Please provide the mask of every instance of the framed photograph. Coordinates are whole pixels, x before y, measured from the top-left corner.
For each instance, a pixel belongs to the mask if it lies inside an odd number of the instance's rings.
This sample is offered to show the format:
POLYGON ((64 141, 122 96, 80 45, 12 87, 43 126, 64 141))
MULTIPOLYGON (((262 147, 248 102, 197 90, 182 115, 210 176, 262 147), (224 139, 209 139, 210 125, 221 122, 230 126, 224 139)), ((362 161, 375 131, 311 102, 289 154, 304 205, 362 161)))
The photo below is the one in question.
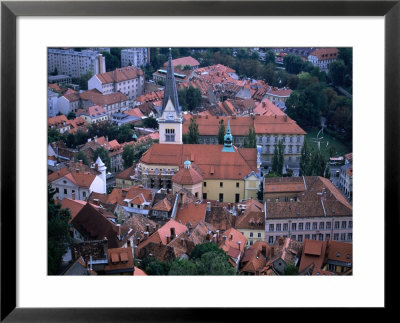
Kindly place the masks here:
POLYGON ((1 320, 7 322, 49 321, 54 322, 83 322, 87 321, 112 322, 222 321, 235 318, 243 310, 250 309, 261 315, 266 315, 266 308, 392 308, 393 303, 388 294, 387 276, 397 281, 389 256, 394 252, 393 239, 398 230, 398 192, 399 109, 400 1, 167 1, 2 1, 1 6, 1 287, 1 320), (240 275, 236 277, 133 277, 127 282, 127 277, 72 277, 47 275, 47 115, 44 107, 47 103, 47 48, 52 47, 133 47, 353 47, 353 145, 355 156, 354 205, 353 275, 342 280, 311 277, 249 277, 240 275))

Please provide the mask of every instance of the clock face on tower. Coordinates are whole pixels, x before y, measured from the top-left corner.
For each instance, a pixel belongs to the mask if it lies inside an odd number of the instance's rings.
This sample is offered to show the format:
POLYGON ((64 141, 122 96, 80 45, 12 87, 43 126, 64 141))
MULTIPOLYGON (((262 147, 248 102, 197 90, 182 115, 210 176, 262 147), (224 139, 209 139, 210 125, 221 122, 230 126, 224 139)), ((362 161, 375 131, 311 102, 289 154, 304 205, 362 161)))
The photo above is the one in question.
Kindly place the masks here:
POLYGON ((174 114, 172 113, 167 113, 166 115, 166 119, 171 120, 175 119, 174 118, 174 114))

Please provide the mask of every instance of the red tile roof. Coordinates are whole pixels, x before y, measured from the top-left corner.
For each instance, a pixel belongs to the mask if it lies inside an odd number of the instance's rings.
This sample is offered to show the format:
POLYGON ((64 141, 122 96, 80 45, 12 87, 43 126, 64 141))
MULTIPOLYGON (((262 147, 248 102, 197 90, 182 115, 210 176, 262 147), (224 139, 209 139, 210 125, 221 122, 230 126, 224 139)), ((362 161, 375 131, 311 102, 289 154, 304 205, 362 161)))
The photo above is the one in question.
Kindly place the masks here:
POLYGON ((166 211, 167 212, 171 211, 172 207, 170 203, 166 197, 155 204, 152 208, 152 210, 162 211, 166 211))
MULTIPOLYGON (((187 65, 189 65, 192 67, 199 66, 200 64, 196 59, 190 56, 186 56, 188 57, 183 57, 172 60, 172 66, 175 67, 179 65, 183 66, 182 67, 182 68, 187 65)), ((168 63, 168 62, 169 61, 165 62, 163 66, 166 67, 167 67, 168 63)))
POLYGON ((338 49, 336 48, 321 48, 311 52, 310 56, 311 55, 317 56, 318 60, 327 60, 336 59, 338 54, 338 49))
POLYGON ((205 221, 206 209, 206 204, 204 203, 189 203, 178 208, 175 220, 184 224, 190 223, 193 226, 201 221, 205 221))
POLYGON ((109 264, 104 267, 105 272, 112 271, 129 271, 134 270, 134 264, 132 250, 131 248, 109 248, 108 251, 108 263, 109 264))
POLYGON ((60 126, 66 126, 68 121, 68 120, 65 115, 61 115, 57 116, 48 118, 48 124, 49 128, 51 126, 59 127, 60 126), (62 124, 66 123, 65 124, 65 125, 62 124))
POLYGON ((172 177, 172 181, 181 185, 190 185, 197 184, 202 182, 204 178, 202 174, 202 172, 195 164, 191 164, 190 168, 183 167, 172 177))
POLYGON ((235 152, 222 152, 223 145, 215 145, 187 144, 183 145, 179 144, 153 144, 148 151, 144 153, 140 160, 142 163, 150 165, 175 165, 181 167, 186 160, 193 162, 200 168, 203 173, 204 179, 242 179, 253 171, 257 171, 257 154, 256 149, 244 148, 243 149, 234 147, 235 152))
POLYGON ((96 76, 100 81, 103 84, 113 83, 117 83, 128 80, 134 79, 143 76, 143 71, 139 68, 131 66, 126 66, 128 67, 124 67, 118 68, 113 71, 108 72, 104 73, 96 74, 96 76))
POLYGON ((143 116, 144 118, 144 115, 139 108, 133 108, 133 109, 125 111, 124 113, 129 115, 142 118, 143 116))

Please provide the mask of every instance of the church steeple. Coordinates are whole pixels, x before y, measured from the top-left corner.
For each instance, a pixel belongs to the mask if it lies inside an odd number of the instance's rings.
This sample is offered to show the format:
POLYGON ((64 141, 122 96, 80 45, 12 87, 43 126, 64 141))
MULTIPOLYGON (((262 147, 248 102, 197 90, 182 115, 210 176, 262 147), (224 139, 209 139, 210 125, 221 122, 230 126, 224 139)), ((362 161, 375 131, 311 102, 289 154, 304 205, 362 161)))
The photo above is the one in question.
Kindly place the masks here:
POLYGON ((172 56, 171 49, 170 47, 169 52, 168 66, 166 79, 164 92, 164 96, 162 104, 162 112, 164 111, 168 102, 168 100, 171 100, 171 104, 172 103, 177 114, 180 115, 181 111, 179 104, 177 91, 175 78, 174 75, 174 71, 172 61, 172 56))
POLYGON ((233 143, 233 137, 231 133, 230 126, 230 119, 228 119, 228 124, 225 136, 224 137, 224 145, 222 151, 225 152, 234 152, 233 143))

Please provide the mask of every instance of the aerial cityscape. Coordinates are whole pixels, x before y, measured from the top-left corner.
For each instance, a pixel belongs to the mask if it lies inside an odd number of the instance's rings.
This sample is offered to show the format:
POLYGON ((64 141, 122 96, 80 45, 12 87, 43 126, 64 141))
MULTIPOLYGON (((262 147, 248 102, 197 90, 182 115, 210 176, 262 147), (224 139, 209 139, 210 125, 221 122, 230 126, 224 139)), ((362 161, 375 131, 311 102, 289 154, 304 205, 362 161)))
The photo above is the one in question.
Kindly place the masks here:
POLYGON ((100 48, 47 48, 48 84, 47 90, 48 116, 48 275, 198 275, 337 276, 352 275, 353 226, 352 193, 352 48, 317 47, 267 48, 100 48))

